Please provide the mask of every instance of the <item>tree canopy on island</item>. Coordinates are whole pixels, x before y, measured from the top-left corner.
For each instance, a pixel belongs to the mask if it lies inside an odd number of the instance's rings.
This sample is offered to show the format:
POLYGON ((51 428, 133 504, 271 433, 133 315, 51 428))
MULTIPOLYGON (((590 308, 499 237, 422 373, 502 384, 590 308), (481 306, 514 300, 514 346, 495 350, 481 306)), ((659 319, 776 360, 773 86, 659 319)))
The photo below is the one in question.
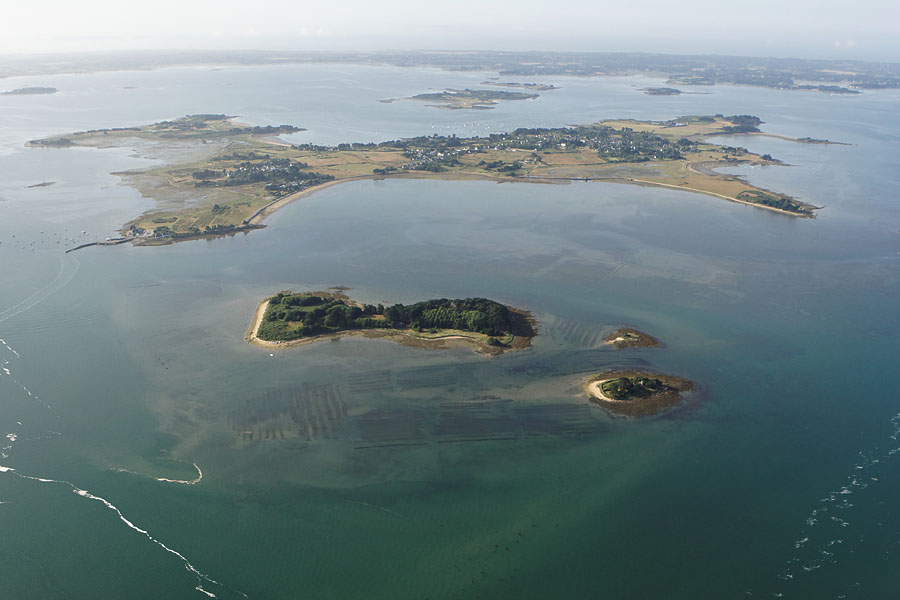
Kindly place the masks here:
POLYGON ((637 398, 645 398, 651 395, 673 390, 658 378, 642 377, 619 377, 605 382, 601 386, 604 394, 615 400, 622 401, 637 398))
POLYGON ((435 299, 409 305, 397 304, 389 306, 352 303, 342 296, 322 296, 314 294, 295 294, 282 292, 272 297, 257 333, 260 339, 271 341, 285 341, 327 333, 358 329, 396 329, 435 333, 441 330, 455 330, 479 333, 494 337, 511 333, 512 327, 509 308, 491 300, 483 298, 449 299, 435 299))

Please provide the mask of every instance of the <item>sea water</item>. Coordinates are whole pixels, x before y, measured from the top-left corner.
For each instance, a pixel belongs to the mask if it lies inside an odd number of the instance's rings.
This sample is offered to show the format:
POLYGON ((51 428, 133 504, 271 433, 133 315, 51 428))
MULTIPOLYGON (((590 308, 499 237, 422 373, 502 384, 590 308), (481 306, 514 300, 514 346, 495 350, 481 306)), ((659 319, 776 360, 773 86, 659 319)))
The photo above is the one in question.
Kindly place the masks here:
POLYGON ((880 90, 853 97, 723 86, 674 97, 647 97, 639 89, 662 83, 650 77, 546 78, 561 89, 485 111, 442 111, 414 101, 378 102, 447 87, 471 89, 495 74, 345 65, 181 68, 7 79, 3 86, 54 85, 54 96, 0 96, 0 435, 0 597, 17 598, 134 596, 249 598, 698 597, 872 598, 889 596, 898 584, 900 469, 898 354, 898 263, 897 92, 880 90), (793 166, 731 169, 754 183, 823 207, 816 220, 802 220, 684 192, 596 183, 557 185, 395 180, 352 182, 328 188, 282 209, 252 234, 152 248, 96 247, 65 254, 75 244, 100 239, 154 204, 111 173, 161 164, 167 157, 150 149, 29 149, 27 139, 85 129, 139 125, 199 112, 238 115, 247 123, 306 126, 288 139, 299 142, 377 141, 430 133, 482 134, 524 126, 562 126, 609 118, 668 119, 684 114, 756 114, 772 133, 833 139, 850 145, 808 145, 761 137, 722 138, 793 166), (333 285, 366 302, 409 302, 438 297, 484 296, 532 311, 540 329, 532 349, 491 359, 467 350, 422 350, 358 336, 273 353, 243 342, 258 300, 278 290, 321 290, 333 285), (687 377, 699 386, 683 408, 639 421, 616 419, 587 403, 580 383, 593 372, 636 366, 687 377), (615 351, 599 345, 604 334, 627 324, 662 339, 662 348, 615 351), (296 430, 296 414, 316 429, 296 430))

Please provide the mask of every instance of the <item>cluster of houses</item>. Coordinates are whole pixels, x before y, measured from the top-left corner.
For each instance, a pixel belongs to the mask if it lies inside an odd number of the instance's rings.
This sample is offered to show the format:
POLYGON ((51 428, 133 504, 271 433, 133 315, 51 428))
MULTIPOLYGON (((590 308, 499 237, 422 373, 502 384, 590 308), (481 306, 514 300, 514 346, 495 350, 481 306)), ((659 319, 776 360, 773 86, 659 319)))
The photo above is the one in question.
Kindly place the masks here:
POLYGON ((540 151, 575 151, 582 148, 587 148, 598 152, 604 158, 624 159, 630 161, 676 159, 682 158, 681 151, 695 146, 695 142, 685 139, 675 143, 664 137, 644 132, 636 132, 628 128, 618 130, 603 126, 548 129, 521 129, 505 134, 493 134, 486 138, 459 139, 452 137, 417 138, 403 145, 404 154, 412 160, 401 167, 408 170, 433 170, 434 166, 456 166, 462 156, 490 151, 529 152, 539 160, 536 153, 540 151))

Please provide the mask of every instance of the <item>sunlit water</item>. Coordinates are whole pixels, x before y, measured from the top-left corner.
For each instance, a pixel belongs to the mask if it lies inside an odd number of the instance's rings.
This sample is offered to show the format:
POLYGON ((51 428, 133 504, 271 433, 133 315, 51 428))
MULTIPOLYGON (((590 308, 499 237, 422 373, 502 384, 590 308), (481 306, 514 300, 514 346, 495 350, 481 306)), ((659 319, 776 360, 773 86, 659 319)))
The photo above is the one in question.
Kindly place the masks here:
POLYGON ((679 97, 646 97, 638 89, 662 82, 649 78, 548 79, 562 89, 486 111, 441 111, 416 102, 377 102, 443 87, 476 87, 491 74, 325 64, 311 67, 170 69, 1 80, 3 88, 53 84, 61 93, 49 96, 0 96, 0 466, 0 598, 170 597, 335 598, 611 597, 616 598, 888 598, 900 583, 900 455, 899 312, 898 97, 894 90, 847 97, 735 87, 700 88, 679 97), (156 164, 164 157, 123 149, 25 149, 26 139, 76 130, 142 124, 198 112, 237 114, 252 124, 290 123, 309 128, 289 139, 319 143, 380 140, 427 133, 479 134, 522 126, 557 126, 621 117, 662 120, 683 114, 759 114, 769 132, 841 140, 849 146, 802 145, 766 138, 728 139, 795 166, 734 169, 754 182, 826 207, 816 220, 800 220, 688 193, 594 183, 558 186, 477 182, 367 181, 334 186, 284 209, 251 235, 156 248, 92 248, 65 255, 74 244, 103 238, 152 203, 109 173, 156 164), (410 302, 433 297, 485 296, 533 311, 541 330, 532 350, 491 359, 466 350, 417 350, 378 340, 347 338, 272 354, 242 341, 257 302, 273 291, 340 286, 364 302, 410 302), (579 382, 599 370, 636 365, 689 377, 699 388, 684 408, 645 421, 613 419, 584 400, 579 382), (597 345, 604 334, 621 325, 635 326, 664 340, 663 348, 616 352, 597 345))

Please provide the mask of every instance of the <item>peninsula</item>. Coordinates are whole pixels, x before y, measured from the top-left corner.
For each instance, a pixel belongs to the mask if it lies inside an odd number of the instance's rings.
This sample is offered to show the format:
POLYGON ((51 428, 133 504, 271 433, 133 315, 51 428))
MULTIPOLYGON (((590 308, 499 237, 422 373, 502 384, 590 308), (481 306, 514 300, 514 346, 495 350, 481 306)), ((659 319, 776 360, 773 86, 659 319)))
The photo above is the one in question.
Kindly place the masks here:
POLYGON ((653 415, 678 405, 682 400, 682 393, 694 390, 693 383, 685 379, 669 375, 664 375, 635 371, 620 371, 593 376, 585 383, 585 389, 592 401, 617 416, 639 417, 653 415))
POLYGON ((446 348, 458 343, 474 345, 477 351, 493 355, 529 347, 535 334, 533 319, 529 313, 484 298, 448 299, 430 300, 409 305, 397 304, 387 306, 357 303, 338 291, 301 293, 281 292, 263 301, 259 306, 251 328, 246 337, 248 342, 265 347, 289 347, 347 335, 362 334, 371 337, 384 337, 403 344, 417 347, 446 348))
POLYGON ((815 207, 785 195, 751 185, 739 177, 716 172, 715 168, 742 165, 781 165, 769 155, 756 155, 741 147, 709 143, 711 136, 751 134, 773 135, 759 131, 760 119, 749 115, 688 116, 666 121, 609 120, 587 125, 553 128, 526 128, 476 137, 430 135, 375 143, 344 143, 333 146, 288 143, 275 136, 303 130, 290 125, 254 127, 240 124, 226 115, 194 115, 150 125, 86 131, 30 141, 32 147, 62 149, 73 147, 153 147, 156 154, 170 149, 180 162, 144 170, 116 173, 158 203, 157 207, 124 225, 122 237, 137 244, 154 244, 232 234, 258 228, 269 214, 306 194, 340 182, 370 178, 477 179, 542 183, 565 183, 573 181, 600 181, 657 187, 705 194, 724 200, 751 205, 795 217, 813 217, 815 207))

